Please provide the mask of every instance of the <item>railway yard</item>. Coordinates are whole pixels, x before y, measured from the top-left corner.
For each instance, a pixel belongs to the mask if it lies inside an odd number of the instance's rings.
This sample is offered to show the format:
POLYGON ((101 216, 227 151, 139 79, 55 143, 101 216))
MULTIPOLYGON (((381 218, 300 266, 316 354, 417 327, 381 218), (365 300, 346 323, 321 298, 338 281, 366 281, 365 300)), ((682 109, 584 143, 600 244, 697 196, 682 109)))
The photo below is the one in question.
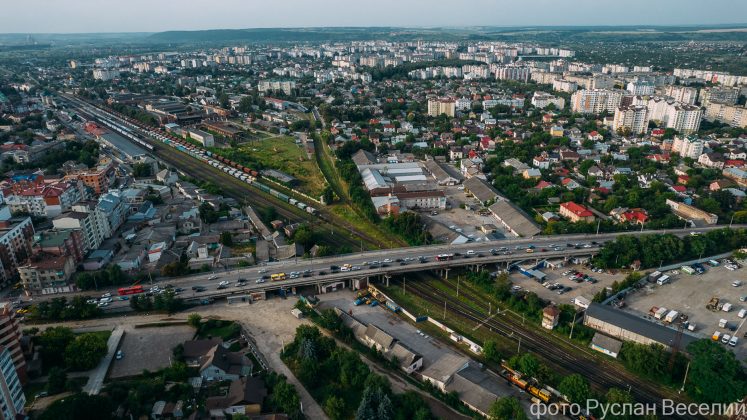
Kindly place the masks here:
MULTIPOLYGON (((456 294, 457 281, 425 277, 417 281, 398 279, 383 290, 404 307, 417 315, 427 315, 444 322, 465 336, 481 342, 492 338, 503 345, 503 351, 512 354, 519 350, 529 350, 541 358, 560 375, 579 373, 589 380, 593 387, 602 390, 612 388, 629 389, 637 401, 649 404, 660 404, 663 398, 679 399, 676 394, 627 372, 623 367, 603 357, 584 346, 542 332, 514 312, 501 310, 496 313, 501 304, 465 281, 459 284, 459 298, 456 294)), ((431 331, 440 331, 435 327, 431 331)))

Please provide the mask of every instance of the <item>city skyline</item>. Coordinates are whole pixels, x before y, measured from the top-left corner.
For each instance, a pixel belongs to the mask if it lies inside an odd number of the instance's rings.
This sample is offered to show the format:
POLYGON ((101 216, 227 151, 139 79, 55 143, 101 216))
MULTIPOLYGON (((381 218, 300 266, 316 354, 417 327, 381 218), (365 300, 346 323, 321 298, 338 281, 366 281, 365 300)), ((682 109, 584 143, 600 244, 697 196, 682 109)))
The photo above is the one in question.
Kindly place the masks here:
POLYGON ((337 0, 326 1, 321 5, 300 0, 279 0, 270 5, 254 0, 221 0, 218 7, 205 8, 201 2, 185 1, 177 8, 163 2, 149 2, 142 0, 109 4, 105 10, 92 0, 72 0, 62 3, 34 0, 27 2, 13 2, 4 6, 6 14, 15 18, 6 22, 2 33, 91 33, 114 32, 153 32, 181 30, 304 27, 410 27, 527 26, 569 26, 704 25, 737 24, 734 17, 747 15, 747 3, 730 0, 714 0, 707 9, 693 1, 662 0, 655 2, 633 0, 626 3, 624 8, 616 4, 602 4, 589 0, 578 0, 560 3, 547 0, 533 0, 520 3, 498 0, 473 0, 467 8, 448 3, 435 4, 421 0, 398 2, 394 0, 383 0, 374 5, 364 7, 349 1, 337 0))

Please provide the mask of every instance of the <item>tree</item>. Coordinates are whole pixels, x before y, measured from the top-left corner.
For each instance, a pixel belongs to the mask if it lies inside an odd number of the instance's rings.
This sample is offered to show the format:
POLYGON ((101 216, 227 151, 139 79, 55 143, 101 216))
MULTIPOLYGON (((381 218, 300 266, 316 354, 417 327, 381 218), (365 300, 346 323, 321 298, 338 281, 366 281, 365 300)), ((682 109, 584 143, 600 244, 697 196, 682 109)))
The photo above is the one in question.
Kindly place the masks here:
POLYGON ((340 397, 336 396, 331 396, 324 402, 324 410, 327 414, 332 420, 341 420, 345 418, 345 404, 344 400, 340 397))
POLYGON ((39 338, 42 348, 41 352, 43 363, 49 366, 57 366, 62 364, 64 360, 65 348, 75 339, 75 335, 71 329, 63 327, 51 327, 42 332, 39 338))
POLYGON ((201 324, 202 319, 201 315, 196 313, 193 313, 189 315, 187 320, 189 325, 195 328, 195 329, 199 329, 201 324))
POLYGON ((54 402, 37 418, 40 420, 107 420, 112 418, 112 412, 114 409, 112 402, 108 397, 99 395, 76 394, 54 402))
POLYGON ((72 370, 89 370, 97 366, 99 362, 107 352, 107 341, 100 335, 92 333, 84 334, 77 337, 69 344, 65 350, 65 362, 72 370))
MULTIPOLYGON (((605 397, 607 406, 608 405, 620 407, 626 405, 631 404, 635 402, 632 396, 629 392, 620 389, 614 388, 610 388, 605 397)), ((611 410, 608 415, 605 417, 614 420, 626 420, 632 418, 632 416, 623 414, 619 415, 614 415, 611 410)), ((619 408, 616 412, 623 412, 619 408)))
POLYGON ((334 192, 331 186, 326 186, 322 194, 322 201, 326 204, 328 205, 333 203, 334 199, 334 192))
POLYGON ((502 360, 502 356, 497 347, 497 342, 493 340, 488 340, 484 342, 483 349, 483 354, 486 359, 487 360, 494 363, 498 363, 502 360))
POLYGON ((225 246, 230 247, 234 245, 232 232, 226 231, 222 231, 220 235, 220 243, 225 246))
POLYGON ((730 403, 742 399, 747 391, 747 383, 744 371, 740 363, 735 357, 734 353, 719 344, 707 339, 701 339, 690 344, 687 349, 691 357, 690 372, 686 386, 688 394, 697 402, 708 403, 730 403))
POLYGON ((528 418, 521 406, 519 400, 514 397, 502 397, 494 401, 489 410, 489 419, 494 420, 527 420, 528 418))
POLYGON ((67 379, 67 375, 64 370, 57 366, 51 368, 48 374, 47 387, 47 391, 51 394, 56 394, 64 391, 67 379))
POLYGON ((591 395, 590 392, 590 388, 587 380, 578 374, 573 374, 563 378, 558 386, 558 390, 570 400, 570 402, 584 405, 591 395))

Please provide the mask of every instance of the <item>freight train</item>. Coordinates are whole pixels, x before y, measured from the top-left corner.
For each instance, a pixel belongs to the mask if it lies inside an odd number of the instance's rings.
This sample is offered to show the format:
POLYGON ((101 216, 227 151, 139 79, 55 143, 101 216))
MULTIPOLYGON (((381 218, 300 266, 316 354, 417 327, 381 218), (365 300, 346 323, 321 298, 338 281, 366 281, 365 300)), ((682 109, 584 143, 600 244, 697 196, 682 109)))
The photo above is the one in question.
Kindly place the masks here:
MULTIPOLYGON (((258 171, 235 162, 220 154, 195 145, 161 128, 155 128, 123 115, 117 114, 118 118, 126 122, 127 127, 115 122, 107 115, 98 111, 96 116, 109 126, 150 151, 154 150, 153 146, 132 133, 132 129, 137 129, 145 133, 150 137, 164 144, 216 168, 280 200, 296 207, 313 215, 318 215, 318 209, 293 198, 259 181, 260 175, 258 171)), ((116 113, 116 111, 107 111, 111 113, 116 113)))

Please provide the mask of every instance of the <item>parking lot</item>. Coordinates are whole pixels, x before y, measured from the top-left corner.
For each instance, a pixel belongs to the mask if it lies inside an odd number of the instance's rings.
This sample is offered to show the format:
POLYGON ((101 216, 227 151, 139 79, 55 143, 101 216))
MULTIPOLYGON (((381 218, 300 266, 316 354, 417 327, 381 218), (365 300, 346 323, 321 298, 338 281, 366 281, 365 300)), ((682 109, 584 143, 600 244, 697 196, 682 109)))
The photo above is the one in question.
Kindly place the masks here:
POLYGON ((492 215, 480 215, 477 211, 466 208, 461 208, 460 205, 465 204, 474 206, 476 208, 480 207, 475 199, 465 197, 464 191, 455 186, 451 187, 445 187, 444 192, 446 196, 449 207, 447 210, 437 210, 438 214, 434 214, 430 211, 422 213, 427 217, 431 218, 448 227, 452 230, 461 234, 475 241, 496 240, 511 235, 506 233, 492 215), (486 234, 479 228, 487 224, 495 225, 497 229, 496 233, 490 233, 486 234))
POLYGON ((715 267, 706 267, 706 271, 699 275, 691 275, 677 269, 664 273, 670 276, 672 282, 663 285, 651 284, 628 295, 626 299, 627 310, 645 317, 653 322, 666 323, 650 315, 652 307, 663 307, 686 315, 690 324, 695 324, 694 331, 685 331, 700 338, 710 338, 717 330, 723 334, 736 335, 740 338, 734 350, 739 360, 744 360, 747 355, 744 334, 747 329, 743 325, 745 320, 737 317, 741 309, 747 309, 747 302, 740 301, 740 296, 747 296, 747 269, 741 268, 731 272, 722 265, 715 267), (713 297, 719 298, 720 303, 729 303, 733 306, 727 313, 722 310, 709 310, 706 306, 713 297), (727 328, 719 328, 719 322, 722 318, 728 322, 727 328), (731 284, 735 281, 743 281, 742 285, 736 287, 731 284))
POLYGON ((123 358, 119 360, 113 360, 109 376, 111 378, 121 378, 141 374, 144 369, 154 371, 170 365, 172 354, 172 349, 179 344, 191 339, 194 334, 194 329, 186 325, 142 328, 127 327, 119 349, 123 354, 123 358))
POLYGON ((512 272, 510 278, 513 284, 520 287, 524 290, 536 293, 540 298, 548 300, 558 304, 571 304, 573 299, 578 296, 582 296, 590 300, 599 292, 605 288, 611 286, 614 281, 622 281, 628 273, 615 271, 614 272, 606 271, 602 273, 592 272, 591 268, 585 267, 581 265, 568 265, 554 270, 548 269, 542 269, 541 271, 546 274, 545 282, 552 284, 557 283, 564 287, 570 287, 572 290, 559 293, 561 289, 551 290, 534 279, 530 278, 519 272, 512 272), (578 282, 568 279, 573 274, 567 272, 572 270, 588 276, 596 280, 596 284, 588 281, 582 281, 578 282))

